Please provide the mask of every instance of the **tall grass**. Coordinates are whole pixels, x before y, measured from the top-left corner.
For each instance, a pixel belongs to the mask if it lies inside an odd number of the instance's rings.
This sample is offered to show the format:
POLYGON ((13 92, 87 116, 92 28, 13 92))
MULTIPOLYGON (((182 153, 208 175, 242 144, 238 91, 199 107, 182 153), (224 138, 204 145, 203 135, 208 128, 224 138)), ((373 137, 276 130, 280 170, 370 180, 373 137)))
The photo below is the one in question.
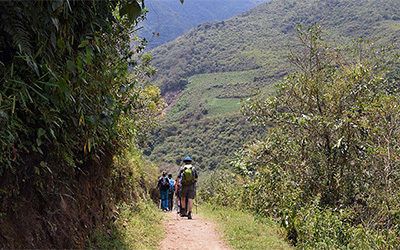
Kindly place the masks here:
POLYGON ((154 203, 148 201, 146 202, 142 201, 135 205, 124 204, 118 208, 118 216, 109 230, 105 232, 101 231, 96 232, 90 242, 89 249, 157 249, 159 243, 164 236, 164 231, 163 226, 160 222, 162 219, 162 214, 156 207, 154 203))
POLYGON ((224 234, 224 237, 230 245, 235 249, 247 249, 251 250, 264 249, 292 249, 287 242, 284 241, 285 233, 270 219, 263 218, 257 219, 249 212, 240 211, 236 209, 218 206, 213 206, 209 204, 203 204, 200 208, 200 213, 216 222, 217 222, 219 230, 224 234))

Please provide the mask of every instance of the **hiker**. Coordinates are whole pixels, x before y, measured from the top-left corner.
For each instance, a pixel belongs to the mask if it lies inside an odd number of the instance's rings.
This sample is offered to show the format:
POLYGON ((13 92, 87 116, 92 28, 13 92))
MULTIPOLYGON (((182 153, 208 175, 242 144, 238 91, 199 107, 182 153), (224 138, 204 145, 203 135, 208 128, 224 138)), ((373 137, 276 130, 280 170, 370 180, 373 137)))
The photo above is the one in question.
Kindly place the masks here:
POLYGON ((175 189, 175 182, 173 178, 172 179, 172 174, 168 174, 169 186, 170 184, 169 188, 169 192, 168 195, 169 201, 168 203, 169 207, 169 211, 172 211, 173 209, 173 201, 175 189))
POLYGON ((198 176, 198 174, 192 164, 192 159, 190 156, 186 156, 183 160, 184 165, 181 169, 180 171, 182 190, 181 197, 182 195, 181 202, 181 217, 186 216, 189 218, 187 219, 192 219, 193 198, 194 199, 195 198, 196 188, 196 184, 198 176))
POLYGON ((160 192, 161 204, 161 209, 164 211, 168 211, 169 207, 168 206, 168 196, 170 187, 169 180, 167 177, 167 173, 165 171, 161 174, 163 175, 159 178, 157 186, 160 192))
POLYGON ((175 181, 175 195, 177 203, 177 213, 180 213, 181 211, 181 181, 180 176, 178 175, 175 181))

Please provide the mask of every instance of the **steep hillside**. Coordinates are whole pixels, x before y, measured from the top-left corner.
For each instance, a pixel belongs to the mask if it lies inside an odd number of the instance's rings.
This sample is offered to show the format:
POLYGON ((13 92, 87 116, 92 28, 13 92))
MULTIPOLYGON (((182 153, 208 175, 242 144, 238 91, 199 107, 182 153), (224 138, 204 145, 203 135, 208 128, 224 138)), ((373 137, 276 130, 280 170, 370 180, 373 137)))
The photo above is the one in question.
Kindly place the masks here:
POLYGON ((244 12, 254 7, 258 4, 267 1, 265 0, 218 0, 186 1, 183 5, 177 0, 150 0, 145 2, 148 12, 146 19, 141 25, 140 35, 148 40, 148 50, 172 40, 192 28, 204 22, 218 21, 223 20, 244 12))
POLYGON ((178 86, 180 80, 196 74, 216 72, 233 71, 261 68, 265 76, 277 75, 281 72, 286 72, 286 57, 288 50, 294 43, 295 28, 297 24, 308 25, 319 23, 325 30, 329 38, 347 40, 358 37, 375 38, 383 38, 387 40, 392 40, 399 36, 400 2, 395 0, 371 1, 373 0, 349 1, 340 0, 332 1, 314 1, 308 0, 304 1, 284 0, 263 4, 244 14, 226 21, 204 24, 171 42, 154 50, 154 65, 160 70, 156 78, 165 91, 178 86))
MULTIPOLYGON (((194 142, 186 143, 188 138, 199 136, 193 133, 192 126, 200 126, 206 120, 210 122, 209 126, 215 131, 221 131, 220 122, 214 122, 219 115, 229 116, 234 120, 243 119, 238 112, 241 100, 259 93, 269 93, 272 89, 270 84, 280 79, 290 71, 286 58, 296 45, 296 26, 319 23, 323 29, 327 41, 349 43, 360 37, 369 39, 376 43, 385 43, 398 42, 400 35, 400 2, 393 0, 374 1, 370 0, 301 1, 285 0, 263 4, 244 14, 225 21, 204 24, 173 41, 153 50, 154 64, 159 70, 155 80, 161 87, 163 94, 171 105, 168 109, 166 125, 162 130, 173 124, 179 124, 175 137, 161 137, 159 141, 151 147, 154 159, 173 164, 172 158, 181 157, 175 153, 193 152, 204 157, 197 158, 199 164, 204 168, 215 168, 208 163, 213 159, 204 162, 204 158, 212 151, 217 155, 220 148, 227 148, 231 157, 237 147, 217 138, 213 132, 209 135, 201 134, 205 146, 200 146, 194 142)), ((243 131, 249 131, 247 123, 235 124, 235 133, 239 135, 243 131)), ((245 136, 252 137, 254 133, 249 133, 245 136)), ((239 143, 244 141, 239 139, 239 143)))

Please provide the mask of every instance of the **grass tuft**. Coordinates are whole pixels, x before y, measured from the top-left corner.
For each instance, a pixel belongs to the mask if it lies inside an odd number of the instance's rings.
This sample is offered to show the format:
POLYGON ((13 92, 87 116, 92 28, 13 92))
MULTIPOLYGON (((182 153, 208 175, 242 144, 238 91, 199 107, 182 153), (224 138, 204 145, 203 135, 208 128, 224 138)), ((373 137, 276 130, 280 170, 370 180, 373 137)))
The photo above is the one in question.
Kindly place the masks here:
POLYGON ((219 230, 223 233, 224 237, 230 246, 236 249, 249 249, 253 250, 260 249, 293 249, 284 239, 284 231, 271 220, 267 219, 256 219, 251 213, 240 211, 230 208, 226 208, 218 206, 206 205, 202 205, 200 208, 200 213, 216 222, 219 230))
POLYGON ((125 204, 118 208, 118 217, 111 227, 106 232, 102 231, 95 232, 93 237, 90 242, 89 249, 157 249, 160 241, 163 239, 165 232, 162 223, 162 214, 151 201, 146 202, 141 202, 133 206, 125 204))

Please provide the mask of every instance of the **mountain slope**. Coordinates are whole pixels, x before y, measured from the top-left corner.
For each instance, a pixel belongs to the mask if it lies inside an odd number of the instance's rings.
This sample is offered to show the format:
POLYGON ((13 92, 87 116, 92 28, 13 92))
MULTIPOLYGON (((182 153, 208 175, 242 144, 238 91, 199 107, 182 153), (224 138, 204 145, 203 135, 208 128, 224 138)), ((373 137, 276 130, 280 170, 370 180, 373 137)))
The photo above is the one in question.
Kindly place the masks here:
POLYGON ((239 14, 252 8, 267 0, 218 0, 186 1, 182 5, 179 0, 146 0, 146 6, 149 11, 145 21, 141 25, 140 35, 148 40, 148 48, 151 49, 174 39, 190 29, 202 23, 207 22, 223 20, 239 14))
POLYGON ((153 50, 154 58, 153 63, 159 70, 157 80, 165 90, 176 87, 180 80, 196 74, 203 73, 244 70, 262 67, 266 73, 277 73, 286 69, 285 56, 288 52, 288 48, 292 47, 295 42, 295 28, 297 24, 310 25, 318 23, 325 29, 329 39, 347 40, 357 37, 385 38, 385 40, 392 40, 398 38, 400 13, 400 1, 390 0, 375 1, 371 0, 351 1, 338 0, 332 1, 320 1, 308 0, 304 1, 284 0, 263 4, 244 14, 226 21, 209 24, 204 24, 171 42, 153 50))
POLYGON ((276 0, 259 6, 249 12, 225 21, 204 24, 180 37, 175 40, 153 50, 154 64, 159 70, 154 82, 161 86, 163 94, 171 105, 168 110, 165 129, 175 124, 177 128, 173 135, 161 136, 149 152, 153 159, 173 164, 184 152, 198 156, 198 164, 203 168, 216 168, 209 162, 214 162, 216 155, 220 166, 226 159, 232 156, 238 144, 245 142, 244 138, 250 138, 263 132, 256 129, 250 129, 250 125, 245 122, 238 112, 240 100, 261 93, 271 93, 271 83, 280 79, 291 70, 287 62, 288 53, 296 46, 296 25, 301 24, 306 26, 318 23, 322 26, 326 39, 333 42, 348 43, 360 37, 368 38, 377 43, 384 44, 400 41, 400 2, 395 0, 374 1, 370 0, 343 0, 321 1, 310 0, 302 1, 287 0, 281 1, 276 0), (237 139, 236 144, 229 143, 214 134, 223 131, 220 117, 230 117, 230 121, 237 121, 242 119, 242 123, 229 123, 228 127, 233 126, 237 139), (193 128, 204 126, 204 121, 214 132, 198 135, 193 128), (204 142, 202 147, 193 139, 200 135, 204 142), (222 148, 227 148, 228 153, 224 152, 220 154, 222 148))

